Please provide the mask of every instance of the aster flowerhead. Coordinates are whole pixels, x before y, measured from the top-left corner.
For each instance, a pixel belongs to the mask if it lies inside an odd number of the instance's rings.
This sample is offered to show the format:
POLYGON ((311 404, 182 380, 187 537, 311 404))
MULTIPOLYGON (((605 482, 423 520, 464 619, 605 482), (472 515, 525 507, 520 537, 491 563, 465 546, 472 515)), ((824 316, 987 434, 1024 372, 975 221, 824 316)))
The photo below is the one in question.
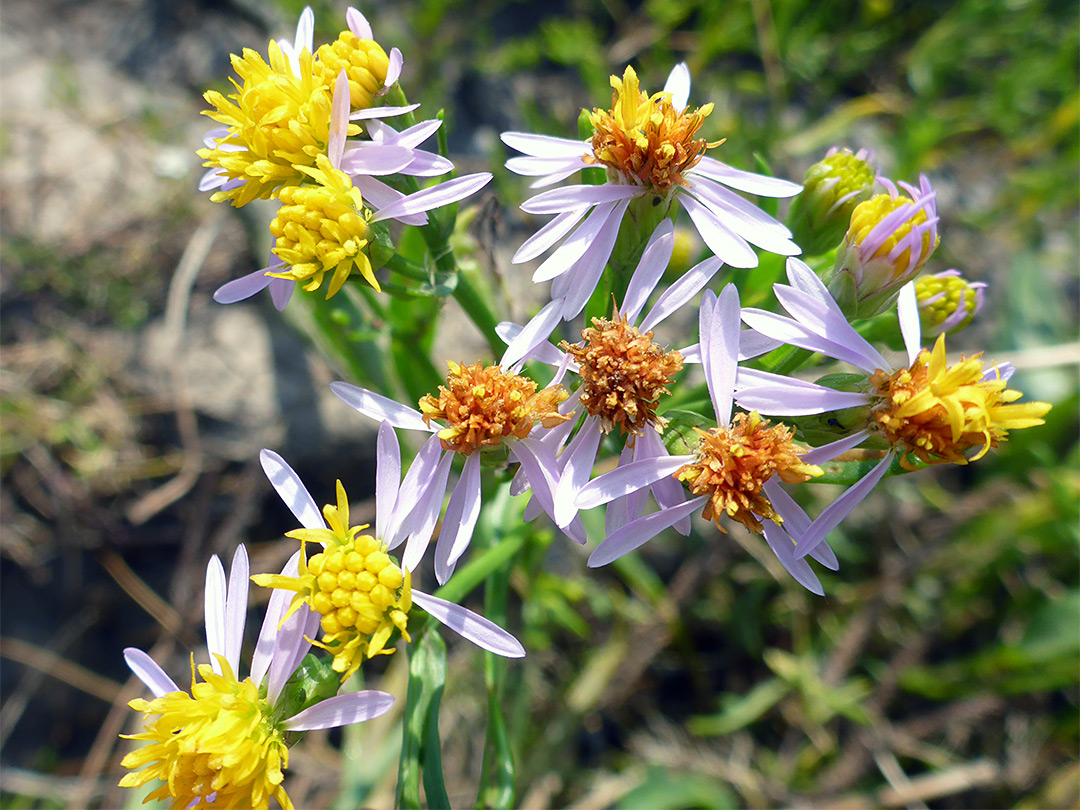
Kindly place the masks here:
POLYGON ((969 282, 955 268, 938 273, 919 276, 914 282, 922 333, 933 336, 940 334, 957 332, 967 327, 983 306, 986 282, 969 282))
MULTIPOLYGON (((337 482, 337 504, 324 506, 321 516, 311 495, 291 467, 279 456, 265 449, 260 456, 265 472, 278 494, 304 527, 285 535, 301 541, 301 561, 295 576, 262 575, 251 578, 258 584, 294 594, 289 611, 311 609, 323 633, 317 645, 334 655, 333 668, 345 680, 369 657, 394 652, 387 646, 396 632, 409 642, 408 616, 416 606, 487 651, 508 657, 523 657, 526 651, 514 637, 488 620, 463 607, 411 588, 411 567, 401 565, 388 553, 389 546, 375 535, 403 538, 413 528, 430 537, 435 522, 420 496, 415 504, 409 502, 426 483, 419 474, 395 487, 400 470, 396 441, 387 441, 393 430, 387 422, 380 434, 376 503, 380 509, 391 503, 388 517, 377 524, 375 533, 367 533, 368 525, 351 525, 348 503, 343 486, 337 482), (307 558, 307 543, 323 546, 321 550, 307 558)), ((434 518, 441 504, 442 488, 437 488, 438 500, 434 518)), ((428 471, 415 463, 418 472, 428 471)))
POLYGON ((734 191, 770 197, 788 197, 801 190, 797 184, 735 169, 705 154, 708 149, 721 145, 697 136, 712 106, 689 109, 690 75, 685 63, 674 68, 662 92, 651 95, 641 90, 635 71, 628 67, 622 77, 612 76, 614 92, 611 110, 595 109, 590 115, 595 134, 587 142, 508 131, 501 140, 526 156, 509 159, 506 166, 516 173, 537 177, 533 187, 549 186, 581 170, 604 169, 606 181, 603 185, 576 185, 540 193, 520 206, 527 213, 556 216, 521 246, 513 258, 514 264, 529 261, 555 248, 532 275, 535 282, 553 280, 551 294, 558 319, 569 320, 581 311, 614 253, 620 258, 618 270, 629 273, 649 236, 676 204, 685 209, 709 249, 725 263, 739 268, 756 267, 759 260, 751 245, 787 256, 800 252, 787 229, 734 191), (636 225, 631 245, 616 250, 621 224, 628 213, 636 225))
POLYGON ((921 175, 919 188, 900 182, 899 187, 880 177, 889 193, 876 195, 855 207, 843 242, 838 250, 834 267, 827 281, 829 290, 846 316, 852 319, 872 317, 888 308, 901 288, 919 273, 938 245, 936 195, 926 177, 921 175))
POLYGON ((872 489, 884 476, 895 459, 910 470, 916 461, 925 464, 951 463, 965 464, 978 459, 1007 438, 1008 431, 1040 425, 1051 406, 1043 402, 1015 403, 1022 393, 1006 388, 1013 369, 1008 364, 986 367, 978 355, 949 364, 946 356, 944 335, 939 336, 932 350, 922 349, 919 311, 913 282, 903 287, 898 298, 898 313, 909 364, 896 369, 849 325, 837 302, 810 268, 797 260, 788 260, 789 285, 775 285, 774 291, 791 318, 750 308, 742 312, 743 320, 756 331, 787 343, 853 364, 867 375, 861 390, 841 391, 760 371, 741 370, 736 398, 741 406, 780 416, 802 416, 850 408, 865 409, 867 427, 833 444, 852 448, 875 437, 889 448, 879 465, 829 506, 800 540, 799 556, 810 553, 872 489))
MULTIPOLYGON (((368 691, 331 697, 295 713, 285 696, 285 687, 309 648, 306 636, 313 631, 311 614, 305 609, 285 618, 286 599, 271 598, 248 676, 241 680, 238 675, 248 591, 248 558, 241 545, 234 556, 228 583, 218 557, 211 558, 206 577, 206 631, 211 663, 193 664, 191 693, 183 691, 146 653, 130 647, 123 652, 129 667, 155 694, 152 700, 135 699, 128 705, 146 715, 143 732, 123 737, 147 743, 125 756, 121 764, 133 771, 122 778, 121 787, 140 787, 158 779, 162 784, 150 793, 147 800, 172 800, 172 807, 269 808, 271 797, 283 808, 293 807, 283 785, 291 732, 338 726, 373 718, 388 710, 394 701, 387 693, 368 691)), ((296 568, 296 558, 287 563, 284 574, 296 568)))

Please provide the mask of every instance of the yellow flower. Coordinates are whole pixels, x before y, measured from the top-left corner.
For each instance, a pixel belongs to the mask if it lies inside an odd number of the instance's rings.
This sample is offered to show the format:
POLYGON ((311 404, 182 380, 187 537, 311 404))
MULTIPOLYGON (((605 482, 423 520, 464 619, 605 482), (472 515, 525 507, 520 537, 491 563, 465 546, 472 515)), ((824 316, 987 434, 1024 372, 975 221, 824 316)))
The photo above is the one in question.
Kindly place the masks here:
POLYGON ((138 788, 157 778, 164 784, 149 793, 145 801, 171 799, 173 809, 193 807, 233 808, 268 808, 272 796, 283 809, 294 807, 282 784, 289 757, 281 718, 276 717, 250 677, 239 682, 224 656, 217 656, 223 674, 215 674, 210 664, 199 665, 197 682, 193 658, 191 695, 179 690, 150 700, 135 699, 128 706, 147 715, 143 733, 121 736, 150 743, 124 756, 122 766, 139 772, 124 775, 119 786, 138 788))
POLYGON ((406 641, 411 640, 407 630, 407 617, 412 605, 410 573, 403 571, 387 553, 386 546, 374 538, 360 533, 368 526, 350 526, 348 501, 342 483, 337 481, 337 506, 327 505, 322 511, 330 528, 294 530, 285 536, 302 541, 298 577, 265 574, 253 576, 252 581, 261 586, 294 591, 295 595, 285 618, 305 603, 321 615, 322 638, 313 643, 333 654, 333 669, 345 680, 355 672, 366 658, 394 652, 385 646, 396 629, 406 641), (324 550, 306 559, 306 542, 320 543, 324 550))

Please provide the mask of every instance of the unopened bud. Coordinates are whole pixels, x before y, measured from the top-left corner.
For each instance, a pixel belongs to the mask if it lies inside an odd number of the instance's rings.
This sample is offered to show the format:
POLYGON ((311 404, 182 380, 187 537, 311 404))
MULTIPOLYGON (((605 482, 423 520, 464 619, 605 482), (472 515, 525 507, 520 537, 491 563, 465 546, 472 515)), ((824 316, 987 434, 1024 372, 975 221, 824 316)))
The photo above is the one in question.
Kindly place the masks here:
POLYGON ((984 303, 984 289, 987 285, 983 282, 968 282, 955 268, 940 273, 921 276, 914 281, 923 335, 934 336, 944 333, 953 333, 967 327, 984 303))
POLYGON ((920 188, 901 183, 900 187, 911 196, 903 196, 891 182, 881 179, 889 191, 858 204, 852 214, 847 232, 837 254, 834 267, 828 279, 828 288, 848 319, 866 319, 878 314, 891 305, 902 286, 917 275, 938 245, 935 194, 925 176, 920 176, 920 188))
POLYGON ((788 217, 788 224, 793 234, 793 239, 802 249, 804 255, 811 256, 822 254, 836 247, 843 237, 853 210, 859 203, 869 198, 877 173, 869 163, 873 153, 864 149, 856 153, 834 147, 824 159, 810 167, 803 181, 803 191, 794 199, 788 217))

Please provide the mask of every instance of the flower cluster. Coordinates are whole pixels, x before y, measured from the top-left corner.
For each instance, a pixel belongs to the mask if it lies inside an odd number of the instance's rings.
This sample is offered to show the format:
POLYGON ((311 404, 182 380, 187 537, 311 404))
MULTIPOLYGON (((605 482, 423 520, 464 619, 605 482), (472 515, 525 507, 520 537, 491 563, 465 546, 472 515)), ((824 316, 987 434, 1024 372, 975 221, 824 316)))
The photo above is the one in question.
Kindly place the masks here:
MULTIPOLYGON (((366 661, 412 643, 426 623, 413 621, 418 608, 488 652, 513 658, 526 652, 509 632, 458 604, 418 590, 413 578, 431 546, 435 579, 447 584, 476 534, 487 476, 501 477, 511 495, 526 495, 525 521, 545 515, 571 540, 590 543, 582 511, 605 507, 603 536, 588 557, 588 567, 605 566, 670 528, 689 536, 695 514, 717 529, 757 533, 799 585, 822 596, 825 590, 810 561, 835 572, 841 565, 827 538, 883 477, 938 464, 969 464, 1006 440, 1010 431, 1039 425, 1050 408, 1008 387, 1012 366, 946 354, 945 335, 966 326, 981 308, 985 284, 963 280, 955 270, 920 276, 939 244, 936 194, 925 175, 913 185, 881 177, 867 151, 832 150, 805 174, 805 186, 732 167, 713 157, 726 140, 707 137, 713 104, 689 107, 690 70, 680 63, 659 93, 647 93, 632 66, 612 78, 612 106, 585 113, 594 133, 581 140, 509 131, 501 140, 521 153, 506 165, 541 189, 580 173, 584 182, 540 192, 520 206, 526 213, 553 216, 513 254, 514 265, 540 259, 532 280, 551 283, 549 298, 528 323, 483 324, 507 345, 498 363, 452 358, 447 376, 405 405, 373 387, 334 381, 330 389, 343 403, 377 423, 374 526, 354 523, 344 484, 321 510, 289 463, 269 449, 260 454, 265 475, 300 525, 284 535, 300 546, 281 572, 250 575, 244 547, 237 549, 228 581, 215 556, 206 577, 207 662, 193 663, 190 691, 181 690, 146 654, 129 648, 126 661, 155 697, 130 703, 143 716, 142 747, 124 757, 126 788, 159 782, 149 797, 172 800, 174 807, 292 807, 283 784, 294 732, 366 720, 388 710, 394 698, 381 692, 335 693, 366 661), (840 468, 855 449, 880 460, 812 518, 788 490, 840 468), (248 678, 238 677, 249 581, 272 591, 248 678), (699 234, 708 253, 658 293, 671 261, 680 210, 699 234), (791 375, 818 355, 851 365, 858 371, 808 381, 791 375), (783 312, 741 305, 740 287, 750 267, 767 276, 753 287, 754 302, 774 298, 783 312), (743 195, 795 199, 783 224, 743 195), (398 429, 419 433, 423 446, 404 467, 398 429), (697 325, 696 342, 672 347, 666 337, 681 323, 697 325), (892 337, 907 350, 906 363, 891 363, 883 353, 892 337), (307 666, 324 669, 330 685, 304 686, 307 666), (805 419, 829 414, 827 426, 814 431, 805 419), (931 349, 922 347, 922 333, 938 335, 931 349)), ((233 60, 235 94, 206 93, 216 128, 199 153, 208 169, 200 188, 239 208, 258 198, 276 200, 271 264, 218 290, 215 299, 229 304, 267 287, 281 309, 295 284, 333 297, 357 274, 371 288, 431 298, 467 282, 455 264, 448 236, 454 223, 430 222, 428 212, 473 193, 491 178, 481 173, 421 189, 416 181, 452 170, 446 157, 418 149, 441 121, 414 122, 397 83, 404 62, 396 48, 386 53, 359 12, 349 9, 346 29, 333 43, 312 47, 313 15, 304 11, 294 41, 269 42, 267 58, 249 49, 233 60), (428 265, 397 255, 387 222, 424 229, 428 265), (413 287, 387 284, 384 266, 413 287), (451 281, 437 293, 436 269, 451 281), (400 132, 383 119, 406 117, 400 132)))

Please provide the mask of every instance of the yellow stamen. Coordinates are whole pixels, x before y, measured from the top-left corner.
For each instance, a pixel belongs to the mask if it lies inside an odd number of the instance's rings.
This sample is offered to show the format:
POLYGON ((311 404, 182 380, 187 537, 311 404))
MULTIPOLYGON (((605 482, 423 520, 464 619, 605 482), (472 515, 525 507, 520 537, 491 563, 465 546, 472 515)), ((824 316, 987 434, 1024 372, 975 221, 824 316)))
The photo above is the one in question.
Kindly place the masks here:
POLYGON ((418 403, 426 425, 435 420, 448 424, 439 434, 443 448, 468 456, 479 449, 498 446, 507 438, 526 438, 537 423, 552 427, 570 418, 558 413, 558 405, 567 398, 567 392, 559 385, 537 391, 537 384, 529 378, 507 372, 498 366, 483 367, 480 362, 468 367, 450 361, 446 387, 440 384, 438 396, 426 395, 418 403))
POLYGON ((1008 430, 1039 426, 1052 405, 1044 402, 1013 403, 1023 394, 1006 388, 1006 381, 996 375, 984 380, 985 371, 979 354, 950 366, 946 363, 945 340, 941 334, 932 351, 922 350, 912 366, 890 374, 877 370, 870 379, 880 397, 872 414, 880 430, 899 452, 902 465, 910 469, 912 455, 924 464, 947 463, 965 464, 980 458, 1007 438, 1008 430), (973 456, 967 454, 974 448, 978 448, 973 456))
POLYGON ((228 808, 268 808, 271 796, 286 810, 293 806, 282 784, 289 757, 284 732, 250 677, 239 682, 224 658, 218 657, 223 674, 217 675, 209 664, 197 667, 203 682, 197 682, 193 663, 191 695, 179 690, 148 701, 136 698, 128 706, 147 715, 143 733, 121 736, 150 743, 126 755, 120 764, 135 772, 124 775, 119 785, 136 789, 156 779, 162 782, 144 801, 172 799, 172 808, 201 807, 228 808))
POLYGON ((682 174, 696 165, 706 150, 719 145, 724 141, 711 142, 693 138, 714 107, 711 103, 694 110, 674 110, 670 94, 661 92, 650 96, 641 91, 636 73, 628 65, 622 79, 612 75, 611 84, 614 89, 611 111, 594 109, 589 118, 595 133, 592 140, 593 154, 584 156, 585 162, 603 164, 618 173, 622 181, 645 186, 658 195, 665 195, 673 185, 689 186, 682 174))
POLYGON ((379 44, 371 40, 358 38, 350 30, 342 32, 336 41, 322 46, 317 50, 314 71, 317 78, 326 86, 332 87, 342 69, 346 71, 350 89, 351 109, 356 110, 373 107, 376 95, 383 87, 386 77, 389 59, 387 55, 379 44))
POLYGON ((674 475, 688 486, 693 495, 709 495, 703 514, 706 519, 713 520, 721 531, 720 515, 724 514, 756 533, 764 531, 760 517, 781 523, 782 519, 761 489, 774 474, 787 483, 802 482, 823 474, 819 467, 803 463, 793 442, 791 430, 782 424, 771 426, 755 412, 748 414, 738 413, 729 427, 716 427, 708 432, 694 428, 701 438, 696 459, 680 468, 674 475))

